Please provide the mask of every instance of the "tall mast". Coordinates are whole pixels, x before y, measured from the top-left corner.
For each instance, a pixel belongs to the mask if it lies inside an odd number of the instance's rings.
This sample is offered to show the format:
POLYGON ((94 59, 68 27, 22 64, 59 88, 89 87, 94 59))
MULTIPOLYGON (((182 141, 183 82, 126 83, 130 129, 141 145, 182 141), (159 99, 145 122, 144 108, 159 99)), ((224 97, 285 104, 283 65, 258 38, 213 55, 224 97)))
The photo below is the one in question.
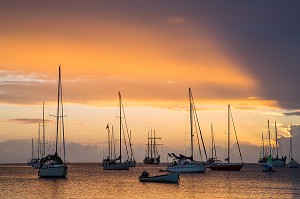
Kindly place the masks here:
POLYGON ((107 124, 106 129, 108 129, 108 158, 111 159, 111 149, 110 145, 111 141, 109 128, 109 124, 107 124))
POLYGON ((121 115, 122 101, 120 92, 118 92, 119 98, 120 114, 119 123, 120 121, 119 129, 119 133, 120 145, 119 149, 120 149, 119 153, 120 151, 120 164, 121 162, 121 157, 122 159, 121 152, 121 132, 122 126, 121 115))
POLYGON ((228 163, 230 163, 230 103, 228 106, 228 163))
POLYGON ((266 157, 265 156, 265 149, 264 146, 265 148, 264 142, 263 131, 262 134, 262 158, 266 157))
POLYGON ((289 161, 291 161, 292 157, 292 136, 293 138, 292 133, 292 125, 291 123, 290 132, 290 148, 289 157, 289 161))
POLYGON ((45 155, 45 127, 44 118, 45 120, 44 115, 44 103, 46 102, 43 102, 43 119, 42 123, 43 127, 43 142, 42 153, 42 157, 46 156, 45 155))
POLYGON ((61 82, 61 69, 59 64, 59 71, 58 86, 58 92, 57 105, 57 109, 56 124, 56 145, 55 154, 57 154, 58 144, 58 140, 59 124, 59 119, 60 115, 59 117, 60 107, 59 109, 60 105, 60 90, 61 84, 60 86, 61 82))
POLYGON ((275 121, 275 128, 276 142, 276 158, 278 158, 278 139, 277 132, 276 119, 275 121))
POLYGON ((154 144, 153 148, 154 158, 156 158, 156 149, 155 151, 156 147, 156 141, 155 132, 155 128, 154 131, 154 144))
POLYGON ((153 158, 153 140, 152 131, 152 127, 151 130, 151 139, 150 144, 151 142, 150 149, 151 158, 153 158))
POLYGON ((191 142, 191 160, 193 160, 193 117, 192 110, 193 112, 192 107, 193 109, 192 104, 192 93, 191 88, 189 88, 189 92, 190 108, 190 126, 191 142))
POLYGON ((149 144, 150 144, 149 141, 150 137, 149 139, 149 130, 148 133, 148 144, 147 145, 148 157, 150 157, 149 154, 150 153, 149 148, 150 147, 149 144))
POLYGON ((40 159, 40 124, 39 122, 38 135, 38 147, 37 154, 38 154, 37 158, 40 159))
POLYGON ((34 158, 34 150, 33 141, 33 137, 32 140, 32 162, 34 158))
POLYGON ((269 148, 269 153, 270 157, 272 157, 271 148, 270 134, 269 120, 268 118, 268 134, 269 148))
POLYGON ((211 151, 211 155, 213 156, 211 156, 213 160, 214 156, 213 154, 214 150, 214 137, 213 130, 213 126, 211 123, 211 133, 212 139, 211 148, 212 146, 211 151))

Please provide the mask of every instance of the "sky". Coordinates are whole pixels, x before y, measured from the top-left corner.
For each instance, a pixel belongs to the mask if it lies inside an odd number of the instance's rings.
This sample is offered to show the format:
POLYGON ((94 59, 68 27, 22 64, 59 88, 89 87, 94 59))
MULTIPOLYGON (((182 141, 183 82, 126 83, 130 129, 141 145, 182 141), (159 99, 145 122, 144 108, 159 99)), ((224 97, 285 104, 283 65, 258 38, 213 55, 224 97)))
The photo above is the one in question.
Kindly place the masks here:
POLYGON ((299 125, 300 107, 300 95, 298 91, 300 68, 300 58, 297 53, 300 49, 300 3, 296 1, 283 2, 279 1, 180 1, 173 0, 161 1, 91 1, 76 0, 70 1, 4 1, 0 2, 0 120, 1 124, 0 141, 3 145, 9 141, 36 138, 38 133, 38 125, 42 117, 42 103, 45 102, 46 125, 46 136, 50 143, 53 139, 53 119, 48 115, 55 113, 58 64, 62 69, 63 92, 66 117, 66 134, 67 142, 87 146, 101 146, 101 151, 107 139, 107 122, 117 127, 118 101, 118 91, 121 91, 128 126, 132 133, 132 143, 141 148, 145 147, 148 132, 155 129, 166 149, 177 151, 187 148, 189 140, 188 88, 191 87, 206 147, 209 148, 211 136, 210 125, 213 123, 216 145, 224 148, 227 144, 227 105, 231 104, 234 121, 240 143, 259 147, 261 143, 261 132, 267 133, 267 120, 270 119, 271 131, 274 138, 274 124, 277 120, 278 134, 283 137, 289 137, 289 124, 299 125))

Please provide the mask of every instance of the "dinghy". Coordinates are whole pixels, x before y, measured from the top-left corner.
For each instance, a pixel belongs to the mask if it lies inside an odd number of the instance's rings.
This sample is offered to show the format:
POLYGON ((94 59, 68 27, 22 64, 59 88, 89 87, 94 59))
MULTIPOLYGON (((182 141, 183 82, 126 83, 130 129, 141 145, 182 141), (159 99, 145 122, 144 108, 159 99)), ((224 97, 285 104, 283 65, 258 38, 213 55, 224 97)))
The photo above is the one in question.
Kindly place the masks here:
POLYGON ((147 171, 143 171, 141 176, 139 177, 139 181, 142 182, 163 182, 178 183, 179 179, 179 173, 170 173, 162 175, 150 176, 148 172, 147 171))

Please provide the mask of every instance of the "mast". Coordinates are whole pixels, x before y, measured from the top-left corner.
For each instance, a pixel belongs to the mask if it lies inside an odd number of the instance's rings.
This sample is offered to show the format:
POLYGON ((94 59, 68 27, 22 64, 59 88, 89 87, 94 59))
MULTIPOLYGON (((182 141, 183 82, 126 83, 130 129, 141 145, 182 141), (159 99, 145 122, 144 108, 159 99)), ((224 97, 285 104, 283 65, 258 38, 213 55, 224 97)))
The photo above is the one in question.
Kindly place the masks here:
POLYGON ((269 122, 269 118, 268 120, 268 134, 269 148, 269 153, 270 157, 272 157, 271 152, 271 148, 270 135, 270 131, 269 122))
POLYGON ((151 139, 150 144, 151 142, 150 149, 151 158, 153 158, 153 140, 152 131, 152 127, 151 130, 151 139))
POLYGON ((110 136, 109 126, 107 123, 106 129, 108 129, 108 158, 111 159, 111 154, 110 156, 111 152, 110 154, 111 151, 111 149, 110 145, 111 141, 110 136))
POLYGON ((228 106, 228 163, 230 163, 230 103, 228 106))
POLYGON ((37 155, 38 153, 37 159, 40 159, 40 124, 39 122, 38 135, 38 146, 37 155))
POLYGON ((156 147, 156 141, 155 132, 155 128, 154 131, 154 143, 153 148, 154 158, 156 158, 156 149, 155 151, 156 147))
POLYGON ((147 147, 148 157, 150 157, 149 154, 150 153, 149 148, 149 143, 150 145, 149 141, 150 137, 149 139, 149 130, 148 132, 148 142, 147 147))
POLYGON ((212 146, 211 151, 211 155, 213 156, 211 156, 213 160, 214 156, 213 154, 214 150, 214 141, 213 128, 212 123, 211 125, 211 131, 212 139, 211 148, 212 146))
POLYGON ((110 143, 111 141, 111 150, 110 155, 111 159, 116 158, 115 149, 115 142, 114 138, 113 125, 112 126, 112 135, 110 143))
POLYGON ((32 140, 32 162, 34 158, 34 150, 33 141, 33 137, 32 140))
POLYGON ((121 96, 120 92, 118 92, 119 98, 119 103, 120 113, 119 111, 120 115, 119 122, 120 122, 119 129, 119 135, 120 143, 119 143, 120 145, 119 150, 120 148, 119 154, 120 152, 120 164, 121 162, 121 157, 122 159, 121 152, 121 133, 122 125, 121 116, 122 102, 121 96))
POLYGON ((45 155, 45 130, 44 115, 44 106, 45 102, 43 102, 43 119, 42 123, 43 127, 43 140, 42 153, 42 157, 46 156, 45 155))
POLYGON ((193 122, 192 107, 193 109, 192 104, 192 92, 190 86, 189 88, 189 92, 190 108, 190 126, 191 142, 191 160, 193 160, 193 122))
POLYGON ((290 148, 289 157, 289 161, 291 161, 292 157, 292 136, 293 138, 292 133, 292 125, 291 123, 290 134, 290 148))
POLYGON ((276 158, 278 158, 278 139, 277 132, 276 119, 275 121, 275 128, 276 142, 276 158))
POLYGON ((263 151, 262 158, 266 157, 265 156, 265 143, 264 138, 264 134, 262 131, 261 135, 262 143, 263 147, 262 145, 263 148, 263 151))

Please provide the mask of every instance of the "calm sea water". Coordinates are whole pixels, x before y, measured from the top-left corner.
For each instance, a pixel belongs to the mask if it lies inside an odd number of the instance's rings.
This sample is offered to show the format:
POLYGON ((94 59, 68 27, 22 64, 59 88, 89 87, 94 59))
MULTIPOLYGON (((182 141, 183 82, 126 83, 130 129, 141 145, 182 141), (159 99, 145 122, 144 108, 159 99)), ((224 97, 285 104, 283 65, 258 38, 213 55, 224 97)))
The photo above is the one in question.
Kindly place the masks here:
POLYGON ((180 180, 179 184, 145 183, 139 182, 138 177, 144 169, 153 174, 161 174, 158 170, 167 168, 163 165, 151 165, 137 164, 137 167, 132 168, 128 171, 103 171, 101 167, 97 164, 69 164, 68 179, 42 179, 37 177, 37 171, 28 166, 20 164, 2 164, 0 167, 0 197, 3 198, 131 198, 229 198, 300 198, 300 169, 276 168, 276 172, 270 173, 264 173, 258 165, 254 164, 246 164, 240 172, 212 171, 208 171, 204 174, 180 174, 180 180))

